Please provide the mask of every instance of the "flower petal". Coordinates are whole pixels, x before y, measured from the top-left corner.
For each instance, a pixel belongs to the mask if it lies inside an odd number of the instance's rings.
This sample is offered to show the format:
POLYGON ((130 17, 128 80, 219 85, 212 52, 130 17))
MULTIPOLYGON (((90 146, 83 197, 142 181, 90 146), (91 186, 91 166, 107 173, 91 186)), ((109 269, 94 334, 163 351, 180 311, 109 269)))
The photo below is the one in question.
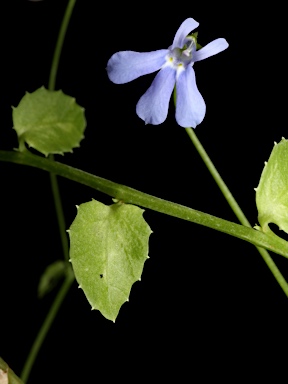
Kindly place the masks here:
POLYGON ((203 121, 205 114, 206 110, 206 106, 204 100, 197 87, 196 82, 194 69, 190 65, 182 72, 181 72, 176 82, 176 120, 179 125, 186 128, 189 127, 193 127, 194 128, 203 121))
POLYGON ((190 32, 199 26, 199 23, 192 18, 187 18, 180 26, 175 35, 171 49, 178 48, 183 48, 185 39, 190 32))
POLYGON ((219 38, 211 42, 199 50, 194 53, 193 60, 194 62, 202 60, 214 55, 215 55, 228 48, 229 44, 227 42, 224 38, 219 38))
POLYGON ((136 109, 137 115, 148 124, 158 125, 164 122, 167 116, 168 112, 169 103, 171 96, 175 83, 176 71, 168 65, 162 69, 156 76, 151 85, 144 95, 140 99, 137 104, 136 109))
POLYGON ((129 82, 139 77, 159 70, 166 61, 165 57, 168 54, 169 50, 164 49, 155 51, 142 53, 131 51, 123 51, 115 53, 109 60, 107 64, 107 72, 109 79, 113 82, 117 84, 121 84, 129 82))

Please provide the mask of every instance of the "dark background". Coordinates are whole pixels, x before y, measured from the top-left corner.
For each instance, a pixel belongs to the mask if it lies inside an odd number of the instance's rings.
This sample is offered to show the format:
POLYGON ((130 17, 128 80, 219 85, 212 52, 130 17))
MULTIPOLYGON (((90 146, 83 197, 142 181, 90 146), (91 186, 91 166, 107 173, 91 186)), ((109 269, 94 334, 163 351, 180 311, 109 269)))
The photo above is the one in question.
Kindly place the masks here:
MULTIPOLYGON (((202 46, 219 37, 225 37, 231 46, 226 51, 195 65, 197 85, 207 104, 207 112, 203 123, 197 127, 196 133, 253 226, 257 221, 255 191, 264 165, 273 147, 273 142, 287 136, 286 107, 287 80, 285 66, 286 34, 283 9, 273 2, 273 7, 250 8, 248 4, 224 3, 165 6, 159 11, 146 3, 101 3, 101 9, 92 2, 79 0, 76 5, 67 34, 57 79, 57 88, 74 97, 86 109, 87 127, 80 149, 57 159, 62 162, 153 195, 232 221, 237 221, 189 140, 184 129, 176 124, 172 101, 167 120, 160 126, 145 125, 135 113, 136 102, 153 81, 154 73, 123 85, 114 85, 107 77, 105 68, 110 55, 121 50, 149 51, 169 47, 181 22, 190 16, 199 22, 199 42, 202 46)), ((96 311, 92 312, 82 292, 73 285, 43 345, 30 378, 30 383, 95 383, 104 378, 130 381, 145 377, 165 380, 175 374, 178 383, 202 370, 202 379, 213 372, 214 377, 227 377, 226 366, 236 373, 255 366, 255 355, 277 354, 278 346, 287 343, 288 301, 258 253, 252 245, 213 230, 147 210, 144 215, 154 233, 150 239, 150 260, 145 263, 142 281, 133 285, 129 303, 122 306, 115 325, 96 311)), ((61 247, 48 174, 39 170, 17 165, 1 163, 1 253, 0 276, 1 307, 0 311, 0 354, 18 374, 39 328, 53 300, 55 291, 40 301, 37 297, 38 279, 48 264, 62 257, 61 247)), ((26 91, 32 92, 44 84, 47 88, 51 60, 66 1, 23 2, 7 1, 0 9, 1 71, 0 107, 1 111, 0 148, 7 150, 18 147, 16 134, 12 129, 11 106, 17 106, 26 91)), ((106 204, 112 203, 110 197, 67 180, 59 179, 68 229, 76 214, 75 206, 94 198, 106 204)), ((288 263, 283 257, 272 255, 284 275, 288 279, 288 263)))

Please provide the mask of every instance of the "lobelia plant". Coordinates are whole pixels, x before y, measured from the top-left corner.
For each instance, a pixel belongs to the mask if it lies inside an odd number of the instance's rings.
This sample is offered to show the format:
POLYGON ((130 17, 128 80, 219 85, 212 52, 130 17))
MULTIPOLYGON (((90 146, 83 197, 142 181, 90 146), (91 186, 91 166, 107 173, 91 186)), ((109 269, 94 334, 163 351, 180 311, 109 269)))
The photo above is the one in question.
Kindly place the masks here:
POLYGON ((128 300, 133 284, 141 278, 145 261, 149 258, 149 238, 152 230, 143 217, 144 208, 212 228, 251 243, 255 246, 285 294, 288 296, 288 285, 267 250, 288 258, 288 243, 269 228, 270 223, 276 224, 288 234, 288 210, 287 187, 288 141, 283 138, 273 149, 270 157, 263 170, 256 192, 259 225, 252 228, 242 211, 197 138, 193 129, 203 121, 206 110, 205 102, 196 85, 194 64, 228 48, 228 42, 223 38, 216 39, 202 48, 197 41, 197 33, 190 34, 200 23, 189 17, 180 25, 170 48, 144 53, 125 51, 116 53, 108 60, 107 71, 109 79, 116 84, 127 83, 139 77, 159 70, 150 87, 137 103, 136 110, 138 116, 148 124, 159 125, 166 120, 173 89, 175 93, 176 122, 184 128, 241 224, 237 224, 175 203, 158 198, 55 161, 53 155, 70 153, 82 143, 86 126, 84 108, 77 103, 75 98, 55 89, 56 75, 65 34, 76 0, 69 0, 65 13, 57 42, 50 74, 48 89, 41 87, 33 92, 26 93, 12 112, 13 128, 17 134, 19 148, 15 151, 0 151, 0 160, 35 167, 49 172, 62 243, 64 257, 48 265, 39 282, 39 296, 43 297, 57 286, 57 282, 63 280, 49 312, 33 344, 22 371, 20 379, 0 357, 0 384, 26 383, 35 360, 48 331, 68 291, 75 279, 87 298, 92 310, 99 310, 106 319, 115 322, 121 307, 128 300), (56 174, 95 189, 113 198, 113 204, 107 205, 95 200, 84 202, 77 207, 77 215, 68 229, 65 223, 56 174), (70 248, 68 244, 67 232, 70 240, 70 248))

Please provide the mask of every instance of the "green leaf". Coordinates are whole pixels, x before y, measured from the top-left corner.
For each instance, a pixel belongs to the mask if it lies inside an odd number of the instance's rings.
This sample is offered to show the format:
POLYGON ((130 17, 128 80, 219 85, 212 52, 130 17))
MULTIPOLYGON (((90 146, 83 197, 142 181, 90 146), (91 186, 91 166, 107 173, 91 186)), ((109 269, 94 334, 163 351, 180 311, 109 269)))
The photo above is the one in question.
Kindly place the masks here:
POLYGON ((66 95, 61 91, 49 91, 42 87, 31 93, 26 93, 19 103, 18 107, 13 107, 13 120, 14 128, 18 135, 19 149, 21 151, 25 150, 25 142, 30 146, 47 156, 50 154, 62 154, 65 152, 72 152, 72 149, 80 146, 80 141, 84 138, 83 134, 86 126, 86 122, 83 108, 76 104, 75 99, 66 95))
POLYGON ((284 230, 288 234, 288 141, 282 138, 281 142, 275 145, 270 156, 268 161, 265 165, 262 173, 258 187, 256 189, 256 203, 258 211, 258 219, 264 233, 265 232, 269 232, 269 223, 273 223, 278 225, 280 230, 284 230))
POLYGON ((108 206, 94 200, 79 206, 77 215, 69 230, 70 242, 70 256, 76 279, 86 296, 93 309, 98 309, 106 319, 115 321, 122 304, 128 300, 132 284, 140 279, 145 261, 148 257, 148 240, 151 233, 151 229, 143 218, 143 210, 136 206, 119 203, 108 206))
POLYGON ((57 284, 61 278, 65 277, 67 267, 66 262, 62 260, 59 260, 49 265, 45 270, 40 279, 38 287, 38 296, 41 298, 51 291, 57 284))

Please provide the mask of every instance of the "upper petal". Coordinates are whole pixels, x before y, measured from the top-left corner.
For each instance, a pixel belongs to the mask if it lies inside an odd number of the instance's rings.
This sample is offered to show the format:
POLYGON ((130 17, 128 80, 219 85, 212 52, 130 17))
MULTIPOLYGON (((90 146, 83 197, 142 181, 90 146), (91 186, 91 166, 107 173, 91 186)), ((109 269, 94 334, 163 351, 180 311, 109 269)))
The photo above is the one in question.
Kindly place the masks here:
POLYGON ((140 99, 137 104, 136 108, 136 112, 139 117, 144 120, 146 124, 151 124, 156 125, 160 124, 165 121, 166 117, 167 117, 170 98, 175 84, 176 71, 168 65, 162 69, 156 76, 151 85, 144 95, 140 99))
POLYGON ((187 18, 180 26, 175 35, 171 49, 178 48, 183 48, 185 39, 190 32, 199 26, 199 23, 192 18, 187 18))
POLYGON ((109 60, 107 64, 107 72, 109 79, 113 82, 117 84, 121 84, 129 82, 143 75, 151 73, 156 71, 160 69, 166 60, 165 58, 169 50, 164 49, 160 50, 142 53, 131 51, 123 51, 115 53, 109 60))
POLYGON ((195 74, 194 70, 192 66, 188 66, 184 71, 180 73, 176 83, 176 120, 179 125, 186 128, 189 127, 193 127, 194 128, 203 121, 205 114, 206 110, 206 106, 202 96, 198 90, 196 83, 195 74))
POLYGON ((199 50, 194 53, 193 60, 194 62, 202 60, 214 55, 215 55, 224 50, 228 48, 229 44, 227 42, 224 38, 219 38, 215 40, 214 40, 199 50))

